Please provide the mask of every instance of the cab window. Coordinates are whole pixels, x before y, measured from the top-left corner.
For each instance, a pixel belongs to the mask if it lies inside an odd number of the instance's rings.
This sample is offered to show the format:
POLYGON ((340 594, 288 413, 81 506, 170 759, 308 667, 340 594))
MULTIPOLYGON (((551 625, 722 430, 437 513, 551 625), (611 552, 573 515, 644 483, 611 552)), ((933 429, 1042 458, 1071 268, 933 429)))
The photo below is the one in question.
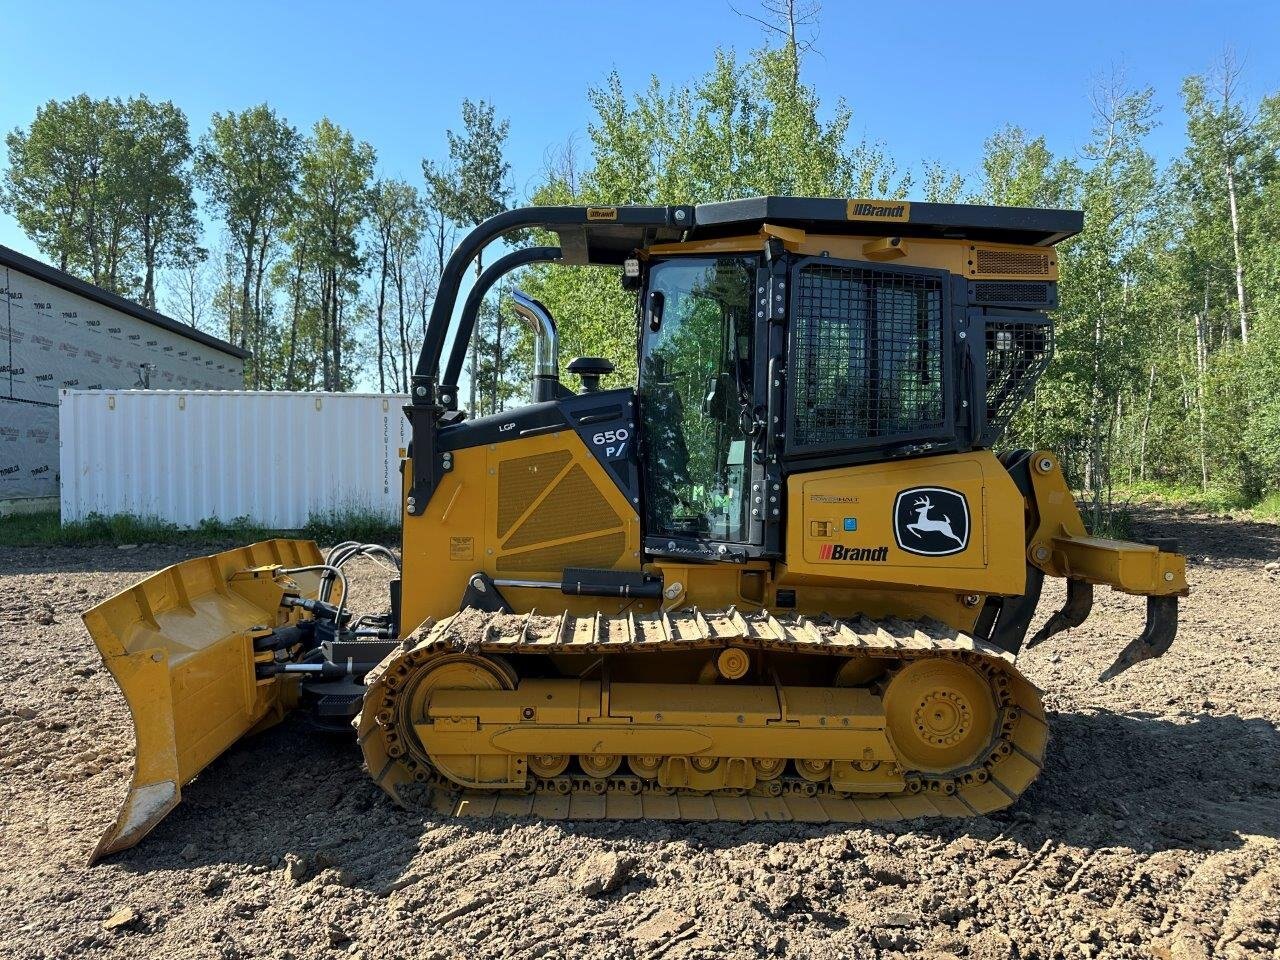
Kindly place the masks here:
POLYGON ((639 392, 644 422, 647 519, 649 535, 747 542, 748 532, 751 447, 749 432, 754 356, 752 304, 756 262, 751 258, 680 258, 653 265, 643 306, 644 328, 639 376, 639 392))

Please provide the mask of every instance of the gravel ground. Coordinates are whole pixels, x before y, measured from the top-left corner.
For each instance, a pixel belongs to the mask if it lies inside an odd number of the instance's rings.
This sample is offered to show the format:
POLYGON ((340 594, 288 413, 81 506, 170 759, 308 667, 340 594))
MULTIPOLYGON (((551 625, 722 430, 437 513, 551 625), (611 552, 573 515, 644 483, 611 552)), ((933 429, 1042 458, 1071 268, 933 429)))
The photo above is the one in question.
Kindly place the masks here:
MULTIPOLYGON (((127 787, 132 745, 129 716, 79 620, 78 612, 143 575, 196 552, 172 547, 10 550, 0 561, 0 897, 0 955, 8 957, 525 957, 851 957, 1008 958, 1105 957, 1209 958, 1275 957, 1280 943, 1280 567, 1280 526, 1153 510, 1141 516, 1140 534, 1177 536, 1191 556, 1193 595, 1184 605, 1180 636, 1171 653, 1104 686, 1095 677, 1142 624, 1143 601, 1101 592, 1092 620, 1021 657, 1020 666, 1045 692, 1053 733, 1046 772, 1013 809, 992 817, 859 828, 776 824, 597 823, 453 820, 399 810, 362 774, 354 741, 316 735, 294 720, 238 745, 184 790, 184 802, 142 845, 90 870, 85 860, 127 787)), ((1061 589, 1047 589, 1039 619, 1061 602, 1061 589)))

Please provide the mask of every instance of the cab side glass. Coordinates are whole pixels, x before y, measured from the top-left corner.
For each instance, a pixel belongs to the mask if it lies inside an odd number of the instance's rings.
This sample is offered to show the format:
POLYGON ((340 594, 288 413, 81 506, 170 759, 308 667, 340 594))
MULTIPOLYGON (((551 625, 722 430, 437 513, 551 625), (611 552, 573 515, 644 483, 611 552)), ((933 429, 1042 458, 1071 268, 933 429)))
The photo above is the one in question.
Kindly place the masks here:
POLYGON ((754 359, 754 328, 753 299, 755 260, 741 257, 673 259, 655 264, 649 274, 648 315, 640 365, 639 391, 644 419, 647 523, 650 535, 747 542, 751 459, 749 434, 743 430, 743 406, 750 407, 754 359))

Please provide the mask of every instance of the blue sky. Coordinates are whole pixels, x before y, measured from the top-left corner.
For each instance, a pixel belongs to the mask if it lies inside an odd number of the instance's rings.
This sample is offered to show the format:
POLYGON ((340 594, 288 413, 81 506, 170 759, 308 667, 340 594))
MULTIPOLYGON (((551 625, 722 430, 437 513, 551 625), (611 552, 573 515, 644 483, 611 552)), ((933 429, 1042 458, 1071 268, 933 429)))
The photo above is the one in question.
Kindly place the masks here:
MULTIPOLYGON (((761 42, 760 27, 733 14, 725 0, 647 0, 643 3, 566 2, 314 3, 104 3, 5 3, 6 50, 0 61, 0 130, 28 124, 40 102, 85 91, 95 96, 146 94, 173 100, 187 112, 197 136, 214 110, 240 109, 266 99, 300 128, 326 115, 376 146, 381 173, 420 180, 420 158, 443 153, 445 127, 458 127, 458 103, 465 97, 490 99, 511 122, 510 157, 518 195, 533 186, 548 147, 585 134, 590 115, 584 92, 615 67, 632 89, 656 72, 669 83, 689 83, 708 69, 717 44, 747 50, 761 42)), ((817 54, 809 57, 803 73, 828 103, 843 95, 854 110, 854 134, 884 140, 900 163, 933 158, 972 175, 984 136, 1008 121, 1045 135, 1056 152, 1074 152, 1089 134, 1088 91, 1092 81, 1119 67, 1133 85, 1153 85, 1165 112, 1150 146, 1163 161, 1177 151, 1182 137, 1177 91, 1183 75, 1205 70, 1228 44, 1246 61, 1245 91, 1252 95, 1280 90, 1280 4, 1265 2, 1079 2, 1044 4, 875 3, 825 0, 817 54)), ((36 253, 9 216, 0 215, 0 243, 36 253)), ((738 0, 739 9, 754 9, 754 0, 738 0)))

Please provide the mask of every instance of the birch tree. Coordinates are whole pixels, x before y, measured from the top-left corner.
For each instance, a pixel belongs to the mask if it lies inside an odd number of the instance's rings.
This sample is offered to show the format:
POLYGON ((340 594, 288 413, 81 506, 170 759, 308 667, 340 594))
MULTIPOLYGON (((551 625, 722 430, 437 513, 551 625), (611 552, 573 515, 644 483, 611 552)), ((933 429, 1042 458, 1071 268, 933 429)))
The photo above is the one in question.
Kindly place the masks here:
MULTIPOLYGON (((238 300, 227 331, 232 341, 258 355, 268 343, 263 314, 264 288, 271 264, 294 211, 303 142, 297 130, 265 103, 239 112, 215 113, 197 148, 196 174, 233 246, 238 262, 238 300)), ((249 371, 249 384, 256 388, 262 384, 256 360, 249 371)))
POLYGON ((373 185, 370 219, 374 237, 373 257, 377 269, 376 327, 379 391, 386 392, 388 364, 390 360, 391 380, 397 390, 407 390, 407 385, 400 374, 402 365, 396 361, 396 356, 403 357, 408 350, 407 275, 408 261, 418 250, 425 227, 425 213, 419 193, 411 184, 396 180, 382 180, 373 185), (400 350, 390 349, 386 329, 387 300, 389 293, 396 298, 396 341, 400 350))
MULTIPOLYGON (((444 221, 458 228, 470 228, 507 209, 513 190, 509 182, 510 166, 504 154, 510 123, 505 119, 498 119, 492 103, 466 99, 462 105, 463 131, 446 130, 449 162, 441 166, 424 160, 423 171, 432 205, 443 229, 444 221)), ((469 373, 469 413, 474 417, 478 412, 477 392, 480 368, 480 337, 472 337, 469 373)), ((482 258, 476 257, 477 277, 483 270, 482 258)), ((443 269, 443 231, 440 235, 440 262, 443 269)))
POLYGON ((300 176, 296 215, 292 232, 296 250, 304 251, 318 289, 320 388, 331 392, 346 389, 353 377, 345 359, 350 333, 347 323, 349 312, 358 291, 358 281, 364 267, 357 236, 370 210, 372 178, 376 155, 370 144, 356 141, 352 134, 325 118, 316 123, 300 162, 300 176))

